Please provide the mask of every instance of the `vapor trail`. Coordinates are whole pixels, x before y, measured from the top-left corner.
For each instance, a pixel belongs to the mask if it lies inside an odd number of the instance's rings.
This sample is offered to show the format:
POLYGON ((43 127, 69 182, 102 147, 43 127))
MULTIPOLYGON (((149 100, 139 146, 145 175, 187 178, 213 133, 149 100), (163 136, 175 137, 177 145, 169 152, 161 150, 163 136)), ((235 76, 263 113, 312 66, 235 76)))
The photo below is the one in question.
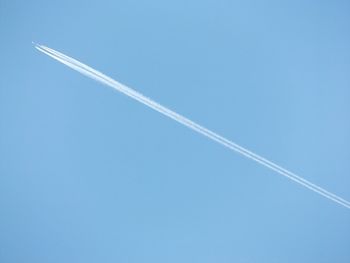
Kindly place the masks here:
POLYGON ((219 135, 175 112, 165 107, 136 91, 124 85, 96 70, 74 59, 48 47, 34 43, 35 48, 56 60, 81 73, 95 80, 113 88, 122 93, 138 101, 172 119, 224 146, 272 170, 309 189, 345 207, 350 209, 350 202, 336 195, 313 183, 278 165, 223 137, 219 135))

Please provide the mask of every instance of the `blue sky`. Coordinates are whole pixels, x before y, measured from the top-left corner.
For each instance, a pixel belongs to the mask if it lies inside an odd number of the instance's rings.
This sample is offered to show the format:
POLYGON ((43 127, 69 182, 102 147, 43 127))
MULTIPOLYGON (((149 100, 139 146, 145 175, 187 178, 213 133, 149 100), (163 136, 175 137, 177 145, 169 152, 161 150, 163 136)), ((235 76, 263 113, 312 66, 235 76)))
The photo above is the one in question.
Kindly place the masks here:
POLYGON ((193 132, 136 102, 69 69, 35 50, 31 41, 41 43, 77 58, 178 112, 349 200, 350 196, 350 123, 350 67, 349 2, 341 1, 92 1, 28 2, 0 0, 1 68, 0 93, 0 262, 299 262, 350 262, 350 211, 321 197, 193 132))

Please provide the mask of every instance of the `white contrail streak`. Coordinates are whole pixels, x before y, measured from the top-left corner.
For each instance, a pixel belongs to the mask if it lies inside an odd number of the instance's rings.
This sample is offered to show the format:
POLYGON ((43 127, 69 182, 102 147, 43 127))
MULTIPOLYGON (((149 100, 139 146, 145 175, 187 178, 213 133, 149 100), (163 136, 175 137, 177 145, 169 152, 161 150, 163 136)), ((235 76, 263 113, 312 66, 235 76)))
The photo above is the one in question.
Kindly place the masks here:
POLYGON ((205 136, 218 143, 272 170, 309 189, 345 207, 350 209, 350 202, 301 177, 290 171, 268 160, 233 142, 198 124, 175 112, 165 107, 136 91, 124 85, 96 70, 74 59, 48 47, 34 43, 35 48, 56 60, 81 73, 95 80, 113 88, 118 91, 140 102, 166 116, 205 136))

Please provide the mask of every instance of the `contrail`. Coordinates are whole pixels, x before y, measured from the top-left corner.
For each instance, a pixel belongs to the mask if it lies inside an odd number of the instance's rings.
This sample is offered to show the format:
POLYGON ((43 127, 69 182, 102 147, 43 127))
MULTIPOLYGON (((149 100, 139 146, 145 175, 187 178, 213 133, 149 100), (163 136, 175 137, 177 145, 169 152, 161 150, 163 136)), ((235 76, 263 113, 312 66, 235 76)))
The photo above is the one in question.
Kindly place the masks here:
POLYGON ((33 43, 35 48, 56 60, 81 73, 95 80, 113 88, 118 91, 142 103, 147 106, 172 119, 197 132, 222 145, 268 168, 313 191, 328 199, 333 201, 345 207, 350 209, 350 202, 336 195, 313 183, 280 166, 245 148, 231 141, 208 129, 173 111, 163 106, 138 92, 124 85, 96 70, 70 57, 50 48, 46 47, 46 46, 33 43))

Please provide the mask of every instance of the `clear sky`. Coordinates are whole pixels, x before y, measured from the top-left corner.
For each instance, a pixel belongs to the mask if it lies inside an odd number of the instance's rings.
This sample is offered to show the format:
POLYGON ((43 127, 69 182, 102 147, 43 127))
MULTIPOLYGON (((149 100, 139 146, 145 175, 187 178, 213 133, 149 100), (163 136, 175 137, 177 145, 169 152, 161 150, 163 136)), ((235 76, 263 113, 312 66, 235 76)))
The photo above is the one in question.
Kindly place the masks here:
POLYGON ((61 262, 211 262, 315 262, 350 263, 350 210, 334 203, 243 157, 234 153, 115 91, 77 73, 37 51, 30 42, 35 41, 77 58, 178 112, 343 197, 350 200, 350 5, 348 1, 222 1, 155 0, 145 1, 32 1, 0 0, 0 55, 0 262, 56 263, 61 262))

